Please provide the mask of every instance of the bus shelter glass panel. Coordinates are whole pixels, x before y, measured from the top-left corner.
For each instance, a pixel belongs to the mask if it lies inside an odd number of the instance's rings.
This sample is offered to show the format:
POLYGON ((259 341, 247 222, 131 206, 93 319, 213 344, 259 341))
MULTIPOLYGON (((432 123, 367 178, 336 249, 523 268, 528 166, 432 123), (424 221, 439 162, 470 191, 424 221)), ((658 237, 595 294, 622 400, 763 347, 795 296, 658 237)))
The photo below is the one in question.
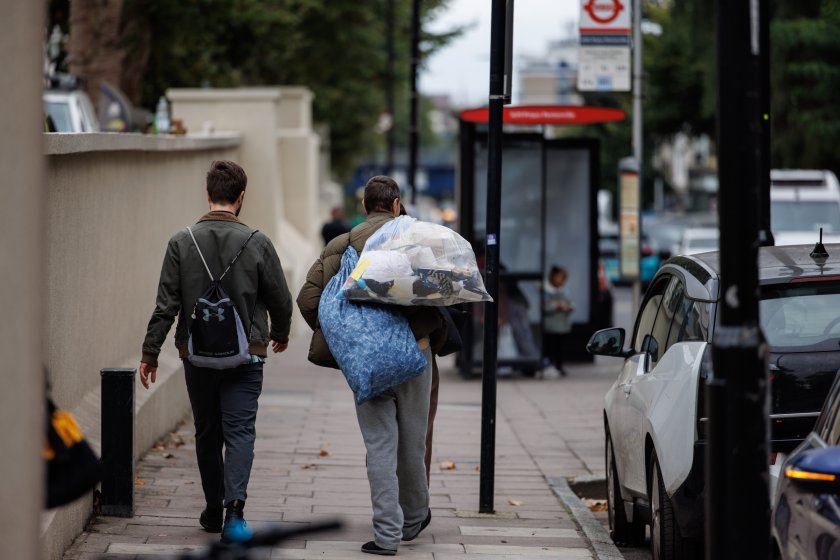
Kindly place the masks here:
POLYGON ((591 150, 555 146, 547 141, 546 168, 546 276, 553 265, 566 269, 568 276, 565 291, 573 302, 572 322, 579 324, 591 323, 590 295, 593 270, 592 253, 591 178, 591 150))
MULTIPOLYGON (((539 273, 543 268, 541 259, 543 246, 542 223, 542 138, 505 140, 503 150, 500 242, 500 261, 507 273, 539 273)), ((487 142, 479 142, 475 151, 474 231, 478 242, 485 239, 487 196, 487 142)))
MULTIPOLYGON (((542 314, 541 309, 544 236, 543 223, 543 138, 537 135, 533 136, 506 137, 503 146, 501 205, 499 305, 500 326, 499 331, 499 366, 502 373, 515 369, 528 373, 540 368, 542 360, 542 314)), ((475 153, 475 186, 473 204, 473 238, 480 253, 480 267, 484 269, 483 252, 486 234, 487 178, 487 141, 476 142, 475 153)), ((473 352, 474 362, 481 363, 483 356, 483 306, 474 306, 473 352)))

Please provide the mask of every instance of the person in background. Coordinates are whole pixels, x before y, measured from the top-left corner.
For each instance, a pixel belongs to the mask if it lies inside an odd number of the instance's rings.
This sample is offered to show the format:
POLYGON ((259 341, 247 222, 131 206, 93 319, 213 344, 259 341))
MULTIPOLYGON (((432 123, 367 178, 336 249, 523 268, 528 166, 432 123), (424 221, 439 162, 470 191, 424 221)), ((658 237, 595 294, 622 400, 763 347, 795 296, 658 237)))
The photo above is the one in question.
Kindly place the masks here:
POLYGON ((566 292, 565 287, 568 275, 565 269, 554 265, 550 271, 548 279, 544 286, 544 339, 543 348, 546 356, 561 376, 565 376, 566 372, 563 366, 563 355, 566 338, 571 329, 571 315, 574 307, 566 292))
POLYGON ((326 246, 332 239, 350 231, 350 227, 345 218, 345 213, 342 207, 334 207, 331 211, 331 221, 324 223, 321 233, 326 246))

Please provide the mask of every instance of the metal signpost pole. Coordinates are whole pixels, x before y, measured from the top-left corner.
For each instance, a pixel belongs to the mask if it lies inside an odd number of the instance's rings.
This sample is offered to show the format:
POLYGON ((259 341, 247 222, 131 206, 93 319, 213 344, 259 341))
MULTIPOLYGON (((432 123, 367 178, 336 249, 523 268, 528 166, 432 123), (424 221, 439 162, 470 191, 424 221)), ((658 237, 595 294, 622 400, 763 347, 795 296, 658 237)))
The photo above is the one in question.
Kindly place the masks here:
POLYGON ((487 193, 486 234, 486 288, 494 301, 485 303, 482 391, 482 410, 479 513, 494 513, 495 436, 498 327, 498 290, 501 199, 503 115, 505 72, 506 0, 493 0, 492 7, 490 64, 487 193))
POLYGON ((761 115, 761 152, 759 174, 759 241, 761 246, 772 246, 776 243, 771 229, 770 186, 771 151, 770 130, 770 52, 769 37, 770 15, 769 8, 762 9, 758 19, 759 45, 759 68, 761 115))
MULTIPOLYGON (((637 167, 638 194, 637 211, 637 225, 639 233, 637 240, 639 244, 637 254, 641 259, 641 216, 643 185, 643 120, 642 97, 643 50, 641 26, 641 11, 642 0, 634 0, 632 8, 633 36, 633 103, 632 140, 633 156, 636 161, 637 167)), ((639 273, 633 281, 633 315, 638 311, 641 299, 641 263, 639 263, 639 273)))
POLYGON ((386 134, 386 155, 385 174, 392 177, 394 170, 395 136, 395 108, 394 93, 395 71, 394 28, 394 0, 386 0, 386 14, 387 36, 386 44, 387 56, 387 67, 386 72, 387 76, 386 95, 387 112, 390 119, 390 124, 386 134))
POLYGON ((713 375, 706 385, 709 432, 706 459, 706 559, 769 558, 770 513, 768 479, 768 427, 766 361, 766 348, 758 322, 757 272, 758 245, 760 165, 762 116, 760 100, 758 10, 766 10, 769 3, 765 0, 737 1, 717 0, 717 54, 718 76, 717 107, 718 129, 720 249, 720 326, 716 329, 713 350, 713 375), (749 514, 745 514, 744 504, 749 504, 749 514))
POLYGON ((417 79, 420 54, 419 53, 420 29, 420 0, 413 0, 412 5, 411 38, 411 81, 410 104, 409 149, 408 181, 410 188, 410 201, 412 205, 416 204, 417 188, 416 183, 419 134, 418 101, 417 79))

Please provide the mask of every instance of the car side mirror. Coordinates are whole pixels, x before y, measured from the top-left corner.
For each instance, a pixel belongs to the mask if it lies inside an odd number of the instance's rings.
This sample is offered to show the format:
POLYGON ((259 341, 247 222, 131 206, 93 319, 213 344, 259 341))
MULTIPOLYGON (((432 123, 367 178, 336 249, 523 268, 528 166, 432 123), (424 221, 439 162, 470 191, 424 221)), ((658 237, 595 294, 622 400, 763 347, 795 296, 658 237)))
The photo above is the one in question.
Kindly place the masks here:
POLYGON ((792 484, 802 491, 815 494, 828 493, 840 493, 840 447, 828 447, 820 449, 812 449, 804 452, 785 466, 785 478, 792 484))
POLYGON ((594 333, 587 344, 586 349, 589 354, 618 357, 625 357, 629 354, 624 350, 625 333, 625 329, 615 327, 601 330, 594 333))

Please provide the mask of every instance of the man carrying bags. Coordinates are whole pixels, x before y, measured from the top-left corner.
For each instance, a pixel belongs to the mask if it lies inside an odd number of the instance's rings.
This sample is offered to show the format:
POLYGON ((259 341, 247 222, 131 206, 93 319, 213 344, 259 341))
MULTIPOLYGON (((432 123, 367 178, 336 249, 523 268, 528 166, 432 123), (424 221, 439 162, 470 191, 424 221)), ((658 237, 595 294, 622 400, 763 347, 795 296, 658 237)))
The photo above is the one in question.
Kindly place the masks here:
MULTIPOLYGON (((405 317, 419 349, 425 357, 426 366, 419 375, 372 397, 356 407, 358 420, 367 451, 367 466, 373 509, 374 540, 362 545, 362 552, 379 555, 395 555, 401 541, 412 541, 431 521, 424 455, 431 383, 432 351, 445 340, 445 326, 439 311, 433 307, 388 306, 405 317)), ((365 188, 363 204, 368 216, 365 222, 330 242, 308 272, 306 283, 296 299, 301 313, 314 332, 309 360, 320 365, 337 366, 319 322, 319 305, 324 289, 339 270, 343 256, 349 244, 360 254, 368 238, 384 225, 400 214, 399 187, 391 177, 377 176, 370 179, 365 188)), ((380 340, 386 340, 389 333, 382 333, 380 340)))

